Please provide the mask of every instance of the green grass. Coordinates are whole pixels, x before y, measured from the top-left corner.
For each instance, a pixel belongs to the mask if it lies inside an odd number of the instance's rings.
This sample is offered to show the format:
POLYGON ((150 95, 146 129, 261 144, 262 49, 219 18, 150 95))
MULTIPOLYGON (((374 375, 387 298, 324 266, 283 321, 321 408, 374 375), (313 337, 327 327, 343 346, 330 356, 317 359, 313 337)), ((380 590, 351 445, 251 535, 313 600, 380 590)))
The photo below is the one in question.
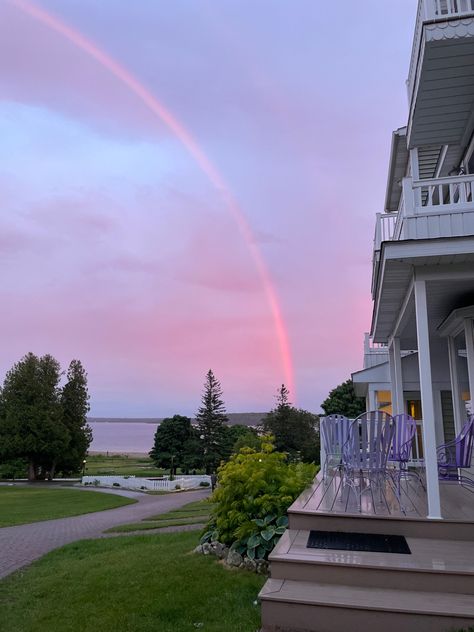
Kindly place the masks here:
POLYGON ((174 526, 178 526, 196 524, 205 524, 208 520, 213 504, 206 500, 201 500, 189 503, 177 509, 150 517, 140 522, 121 525, 107 530, 106 533, 118 533, 138 531, 155 529, 174 526))
POLYGON ((46 488, 42 487, 25 487, 21 486, 5 487, 1 486, 0 491, 0 527, 10 526, 77 515, 109 509, 133 503, 134 500, 113 494, 93 491, 83 491, 75 489, 46 488))
POLYGON ((169 472, 155 467, 151 459, 147 457, 135 457, 123 455, 116 455, 107 457, 106 455, 92 455, 87 457, 86 468, 86 476, 103 475, 133 476, 142 477, 154 477, 161 476, 169 472))
POLYGON ((197 629, 207 632, 254 632, 260 627, 260 612, 255 600, 264 580, 261 576, 240 570, 228 571, 213 558, 189 553, 197 543, 196 532, 84 541, 72 544, 49 554, 26 570, 15 574, 0 582, 0 632, 158 632, 191 632, 197 629))
POLYGON ((159 521, 147 522, 149 521, 143 521, 136 523, 125 524, 120 526, 108 529, 103 533, 123 533, 139 531, 155 530, 168 527, 205 524, 207 521, 207 516, 188 518, 176 519, 170 519, 159 521))

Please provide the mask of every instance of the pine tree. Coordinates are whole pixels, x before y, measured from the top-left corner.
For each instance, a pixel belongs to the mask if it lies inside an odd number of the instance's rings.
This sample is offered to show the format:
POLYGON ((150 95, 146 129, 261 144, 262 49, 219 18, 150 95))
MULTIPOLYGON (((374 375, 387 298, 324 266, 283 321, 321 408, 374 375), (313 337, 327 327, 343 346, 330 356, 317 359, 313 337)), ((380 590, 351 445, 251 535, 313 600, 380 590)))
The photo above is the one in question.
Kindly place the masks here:
POLYGON ((69 433, 62 420, 59 385, 61 374, 60 365, 50 354, 39 358, 30 352, 8 371, 3 386, 0 425, 0 455, 5 460, 13 458, 28 460, 28 480, 33 480, 51 473, 55 463, 67 448, 69 441, 69 433))
POLYGON ((79 472, 92 439, 92 431, 87 422, 87 414, 90 409, 87 382, 87 374, 79 360, 72 360, 69 366, 67 374, 67 381, 61 392, 61 402, 63 423, 68 430, 70 438, 68 447, 57 464, 57 469, 67 473, 79 472))
POLYGON ((223 393, 220 383, 215 377, 211 369, 206 376, 202 398, 202 403, 196 416, 199 434, 202 442, 203 456, 203 463, 207 474, 215 471, 225 453, 225 425, 228 421, 226 413, 225 405, 222 398, 223 393))
POLYGON ((289 401, 289 391, 283 383, 278 390, 276 398, 277 402, 276 408, 269 412, 263 420, 263 428, 265 432, 273 435, 276 449, 287 454, 291 460, 301 460, 309 462, 319 462, 319 448, 318 417, 311 412, 293 407, 289 401))

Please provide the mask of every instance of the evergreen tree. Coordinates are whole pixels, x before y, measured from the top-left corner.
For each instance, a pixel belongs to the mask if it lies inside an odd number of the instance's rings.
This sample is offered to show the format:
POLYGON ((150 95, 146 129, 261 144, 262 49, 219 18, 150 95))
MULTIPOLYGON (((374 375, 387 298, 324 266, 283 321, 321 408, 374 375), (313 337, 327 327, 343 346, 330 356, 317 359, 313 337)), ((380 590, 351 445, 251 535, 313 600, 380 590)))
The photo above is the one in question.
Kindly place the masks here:
POLYGON ((198 431, 202 442, 203 456, 203 463, 207 474, 215 471, 220 462, 225 456, 226 451, 225 440, 225 425, 228 421, 224 403, 222 397, 222 389, 220 383, 215 377, 211 369, 206 376, 202 398, 202 403, 196 416, 198 424, 198 431))
POLYGON ((25 459, 28 463, 28 478, 33 481, 40 476, 44 478, 67 448, 69 441, 69 433, 62 421, 59 384, 61 375, 59 363, 49 354, 40 358, 30 353, 12 367, 6 375, 1 395, 0 436, 0 454, 2 460, 15 459, 25 459))
POLYGON ((171 418, 166 418, 162 420, 155 433, 153 447, 149 454, 156 466, 163 468, 170 469, 170 475, 175 475, 178 467, 186 470, 198 464, 200 457, 200 448, 195 429, 192 427, 190 418, 185 416, 175 415, 171 418))
POLYGON ((263 430, 274 436, 274 443, 277 451, 286 452, 291 460, 300 460, 318 463, 320 458, 319 451, 320 444, 319 439, 318 416, 308 411, 293 407, 289 401, 289 392, 284 384, 278 389, 277 398, 277 406, 267 414, 263 421, 263 430))
POLYGON ((61 392, 62 420, 69 433, 69 444, 66 450, 57 463, 57 469, 65 473, 71 473, 80 471, 92 439, 92 431, 87 422, 87 414, 90 409, 87 382, 87 374, 79 360, 72 360, 69 366, 67 374, 67 381, 61 392))
POLYGON ((366 406, 365 399, 361 397, 356 397, 353 384, 352 379, 350 379, 331 390, 328 397, 321 405, 326 415, 336 414, 340 414, 350 418, 355 418, 361 414, 366 410, 366 406))

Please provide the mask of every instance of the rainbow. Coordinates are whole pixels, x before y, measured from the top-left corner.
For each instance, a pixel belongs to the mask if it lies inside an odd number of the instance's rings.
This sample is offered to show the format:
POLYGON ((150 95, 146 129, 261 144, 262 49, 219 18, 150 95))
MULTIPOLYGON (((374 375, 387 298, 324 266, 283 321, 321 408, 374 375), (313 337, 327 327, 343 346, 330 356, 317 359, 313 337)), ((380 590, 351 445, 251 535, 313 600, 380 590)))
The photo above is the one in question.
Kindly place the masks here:
POLYGON ((252 257, 260 278, 263 290, 271 312, 280 352, 285 382, 295 398, 294 373, 289 339, 278 297, 269 272, 248 222, 221 174, 202 150, 194 138, 178 119, 138 80, 125 68, 86 37, 58 18, 27 0, 7 0, 14 6, 25 14, 62 36, 95 60, 133 93, 157 118, 161 120, 183 145, 218 192, 235 221, 252 257))

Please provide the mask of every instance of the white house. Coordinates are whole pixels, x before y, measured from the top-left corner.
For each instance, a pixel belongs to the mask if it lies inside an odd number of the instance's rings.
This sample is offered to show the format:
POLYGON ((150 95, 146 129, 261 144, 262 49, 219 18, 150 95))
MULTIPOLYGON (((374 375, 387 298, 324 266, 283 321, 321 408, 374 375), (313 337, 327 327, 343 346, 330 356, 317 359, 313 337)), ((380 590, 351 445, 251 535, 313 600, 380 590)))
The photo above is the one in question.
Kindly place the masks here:
POLYGON ((341 632, 345 630, 426 631, 460 630, 474 625, 474 494, 458 484, 439 483, 436 447, 455 436, 466 421, 474 394, 474 0, 419 0, 407 82, 409 113, 406 125, 393 131, 384 210, 376 216, 372 284, 373 312, 370 334, 366 334, 363 369, 352 374, 357 393, 366 397, 368 410, 383 409, 394 414, 407 412, 420 421, 416 456, 425 467, 426 491, 418 484, 408 493, 405 508, 388 495, 380 504, 374 495, 357 508, 336 475, 330 485, 317 478, 312 488, 299 497, 289 510, 289 529, 271 556, 271 576, 261 593, 264 630, 341 632), (401 535, 408 541, 410 555, 311 549, 307 545, 309 530, 353 533, 401 535))

